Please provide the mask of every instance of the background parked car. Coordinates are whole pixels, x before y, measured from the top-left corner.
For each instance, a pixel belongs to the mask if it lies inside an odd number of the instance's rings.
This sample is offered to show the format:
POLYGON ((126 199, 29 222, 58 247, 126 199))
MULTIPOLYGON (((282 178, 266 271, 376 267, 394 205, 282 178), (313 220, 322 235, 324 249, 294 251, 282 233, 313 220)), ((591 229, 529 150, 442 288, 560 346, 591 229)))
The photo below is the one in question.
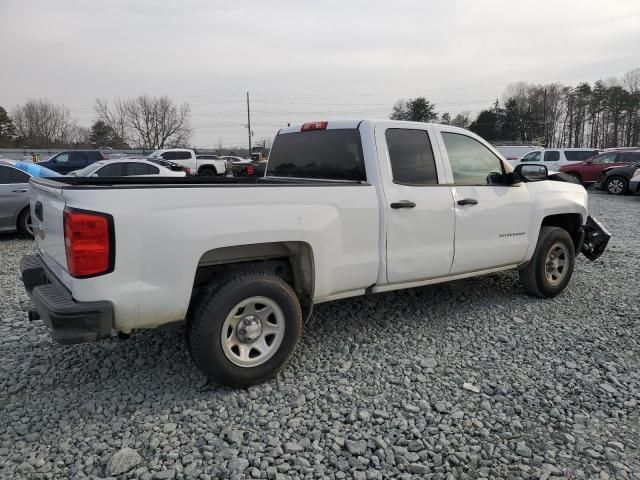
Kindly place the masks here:
POLYGON ((640 168, 637 168, 634 173, 632 177, 629 182, 629 192, 635 195, 640 195, 640 168))
POLYGON ((69 173, 70 176, 75 176, 88 177, 92 176, 97 177, 113 177, 136 176, 161 176, 182 177, 186 176, 186 172, 182 171, 175 171, 153 162, 147 160, 133 159, 120 159, 116 160, 110 160, 100 161, 88 166, 83 169, 69 173))
POLYGON ((29 180, 31 176, 46 177, 53 177, 61 175, 37 164, 2 160, 0 164, 0 232, 12 232, 19 231, 27 236, 33 237, 30 207, 29 180))
POLYGON ((202 155, 196 156, 194 151, 189 149, 162 149, 152 152, 147 158, 148 160, 159 159, 169 160, 183 166, 186 170, 187 174, 206 176, 217 176, 226 174, 226 162, 220 159, 215 155, 202 155), (216 157, 214 158, 204 158, 206 157, 216 157))
POLYGON ((614 195, 623 195, 629 192, 629 183, 634 174, 640 167, 640 152, 634 153, 638 163, 623 166, 607 168, 608 169, 603 170, 602 174, 595 187, 614 195))
POLYGON ((267 162, 266 160, 258 160, 260 161, 242 159, 244 161, 232 162, 232 172, 234 177, 246 177, 257 176, 259 177, 264 176, 266 168, 267 162))
POLYGON ((600 176, 605 169, 612 167, 622 166, 639 161, 635 152, 625 151, 612 151, 599 154, 585 161, 570 164, 561 167, 560 171, 572 176, 585 186, 591 185, 599 181, 600 176))
POLYGON ((598 154, 598 150, 594 149, 578 148, 563 149, 559 148, 552 149, 538 148, 526 154, 521 158, 517 160, 508 162, 514 167, 521 163, 538 163, 546 166, 548 170, 559 171, 562 166, 586 160, 598 154))
POLYGON ((107 159, 106 155, 97 150, 76 150, 72 151, 67 151, 56 154, 44 162, 39 162, 40 167, 41 166, 62 174, 66 174, 72 171, 81 169, 97 161, 103 160, 107 159))

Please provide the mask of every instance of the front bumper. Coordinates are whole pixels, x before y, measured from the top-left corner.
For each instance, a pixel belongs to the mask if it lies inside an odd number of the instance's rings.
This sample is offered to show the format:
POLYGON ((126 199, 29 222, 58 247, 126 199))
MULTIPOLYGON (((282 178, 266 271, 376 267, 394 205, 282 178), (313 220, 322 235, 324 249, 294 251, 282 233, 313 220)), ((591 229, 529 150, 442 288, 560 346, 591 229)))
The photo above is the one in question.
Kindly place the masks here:
POLYGON ((52 338, 60 344, 73 344, 91 342, 111 336, 113 320, 113 305, 110 301, 78 302, 73 299, 71 294, 51 272, 38 255, 31 255, 22 257, 20 264, 21 273, 24 285, 38 314, 43 321, 52 331, 52 338))
POLYGON ((595 260, 601 256, 605 249, 610 239, 611 235, 608 231, 598 220, 591 216, 588 216, 587 221, 583 227, 583 239, 580 250, 589 260, 595 260))
POLYGON ((640 180, 634 180, 636 177, 629 182, 629 192, 635 195, 640 195, 640 180))

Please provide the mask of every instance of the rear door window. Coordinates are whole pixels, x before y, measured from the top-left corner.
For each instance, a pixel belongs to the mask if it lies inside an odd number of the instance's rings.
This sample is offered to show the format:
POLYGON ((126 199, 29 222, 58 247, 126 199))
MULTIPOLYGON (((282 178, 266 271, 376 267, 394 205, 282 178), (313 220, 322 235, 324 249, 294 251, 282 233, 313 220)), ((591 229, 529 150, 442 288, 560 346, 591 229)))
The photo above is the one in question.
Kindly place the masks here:
POLYGON ((85 152, 71 152, 69 156, 69 164, 75 167, 81 167, 86 165, 87 161, 87 156, 85 152))
POLYGON ((112 163, 101 168, 95 173, 99 177, 119 177, 124 176, 123 163, 112 163))
POLYGON ((597 154, 597 151, 589 150, 579 151, 565 150, 564 152, 565 156, 568 161, 584 161, 592 157, 597 154))
POLYGON ((327 130, 313 130, 295 133, 280 134, 275 139, 268 162, 267 176, 325 179, 329 180, 366 181, 366 175, 361 143, 360 134, 357 129, 331 129, 327 130))
POLYGON ((187 151, 179 151, 174 153, 176 153, 176 159, 180 160, 191 159, 191 153, 187 151))
POLYGON ((420 186, 438 184, 436 166, 432 148, 427 131, 412 129, 387 129, 385 133, 394 182, 399 184, 420 186))
POLYGON ((0 184, 8 184, 29 183, 29 175, 15 168, 10 167, 6 166, 0 166, 0 184))
POLYGON ((545 162, 552 161, 559 161, 560 157, 560 152, 558 151, 545 151, 544 154, 544 160, 545 162))
POLYGON ((640 161, 640 153, 630 152, 626 152, 622 154, 621 155, 621 160, 619 160, 619 161, 627 163, 634 163, 640 161))
POLYGON ((176 160, 177 158, 177 152, 165 152, 160 155, 161 157, 162 158, 166 160, 176 160))
POLYGON ((147 175, 150 173, 150 166, 143 163, 131 162, 126 164, 126 176, 147 175))
POLYGON ((597 157, 593 158, 593 163, 598 164, 603 164, 614 163, 616 162, 619 155, 616 153, 605 153, 607 154, 598 155, 597 157))

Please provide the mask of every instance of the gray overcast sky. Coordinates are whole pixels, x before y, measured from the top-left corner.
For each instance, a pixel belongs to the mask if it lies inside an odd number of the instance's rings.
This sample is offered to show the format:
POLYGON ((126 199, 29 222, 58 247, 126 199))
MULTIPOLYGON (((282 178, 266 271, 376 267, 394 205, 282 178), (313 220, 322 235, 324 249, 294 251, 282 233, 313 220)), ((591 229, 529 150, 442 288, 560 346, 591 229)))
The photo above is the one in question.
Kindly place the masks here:
POLYGON ((501 95, 506 85, 513 81, 574 83, 619 76, 640 65, 640 0, 462 0, 444 1, 406 0, 242 1, 184 0, 176 3, 145 0, 58 0, 50 1, 0 0, 0 104, 9 110, 29 98, 44 97, 67 106, 79 123, 88 127, 94 118, 93 103, 96 97, 130 96, 144 93, 168 96, 192 104, 193 144, 214 147, 220 139, 225 146, 247 145, 245 91, 251 91, 255 139, 272 136, 285 123, 330 118, 385 118, 396 99, 423 96, 435 103, 439 112, 477 111, 501 95))

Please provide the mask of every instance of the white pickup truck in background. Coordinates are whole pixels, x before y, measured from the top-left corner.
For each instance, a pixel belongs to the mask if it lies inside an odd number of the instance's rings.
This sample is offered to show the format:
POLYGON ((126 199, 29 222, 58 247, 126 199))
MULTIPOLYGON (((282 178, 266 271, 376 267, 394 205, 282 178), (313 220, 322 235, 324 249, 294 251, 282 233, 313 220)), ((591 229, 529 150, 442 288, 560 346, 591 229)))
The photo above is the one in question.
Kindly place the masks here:
POLYGON ((78 178, 32 179, 32 212, 38 255, 24 257, 21 264, 23 280, 33 302, 32 318, 42 317, 59 343, 79 343, 109 337, 114 330, 126 333, 186 319, 188 348, 195 363, 213 380, 231 386, 247 386, 271 378, 285 365, 298 343, 304 318, 310 315, 313 304, 354 296, 438 283, 510 269, 518 269, 525 292, 541 297, 556 297, 567 285, 573 273, 575 254, 582 251, 591 260, 603 253, 610 235, 588 214, 586 189, 561 176, 548 176, 545 166, 521 165, 513 172, 506 161, 484 140, 470 132, 453 126, 406 122, 364 120, 317 122, 282 128, 274 141, 264 179, 163 178, 78 178))
POLYGON ((193 150, 187 149, 173 148, 175 149, 163 149, 154 151, 147 157, 149 160, 158 159, 167 160, 178 164, 185 168, 188 175, 213 176, 221 176, 226 174, 226 162, 215 156, 209 156, 212 158, 204 158, 205 155, 197 156, 193 150))

